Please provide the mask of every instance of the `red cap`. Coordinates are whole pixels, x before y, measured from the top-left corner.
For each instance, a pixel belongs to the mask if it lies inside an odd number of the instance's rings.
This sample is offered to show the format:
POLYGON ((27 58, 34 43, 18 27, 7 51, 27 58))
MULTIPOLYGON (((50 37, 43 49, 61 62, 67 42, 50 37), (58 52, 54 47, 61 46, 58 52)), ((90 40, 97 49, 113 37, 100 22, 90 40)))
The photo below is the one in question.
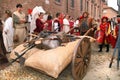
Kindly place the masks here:
POLYGON ((28 9, 28 14, 31 14, 32 13, 32 9, 28 9))
POLYGON ((80 16, 80 19, 84 18, 82 17, 84 16, 80 16))
POLYGON ((109 20, 108 19, 108 17, 104 16, 103 16, 101 20, 103 21, 103 19, 109 20))

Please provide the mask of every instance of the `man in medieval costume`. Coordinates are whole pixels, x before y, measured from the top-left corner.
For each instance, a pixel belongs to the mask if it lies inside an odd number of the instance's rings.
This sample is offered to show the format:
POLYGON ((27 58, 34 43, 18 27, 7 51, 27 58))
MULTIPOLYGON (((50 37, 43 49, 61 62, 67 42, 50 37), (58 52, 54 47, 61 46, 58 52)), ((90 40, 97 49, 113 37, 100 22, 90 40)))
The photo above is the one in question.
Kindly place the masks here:
POLYGON ((13 49, 13 35, 14 31, 13 26, 12 14, 11 11, 7 10, 5 12, 6 19, 4 24, 3 33, 3 38, 5 47, 7 52, 11 52, 13 49))
POLYGON ((110 28, 110 24, 108 22, 108 17, 104 16, 103 18, 102 16, 100 27, 99 25, 99 29, 97 41, 99 45, 99 51, 97 52, 102 52, 102 48, 104 44, 106 47, 106 52, 109 52, 109 35, 111 31, 110 28))
POLYGON ((84 12, 82 16, 81 16, 79 20, 80 22, 79 26, 80 30, 80 35, 84 35, 90 28, 91 30, 91 32, 89 32, 89 36, 92 36, 93 38, 94 33, 94 25, 95 23, 93 18, 89 18, 89 13, 88 12, 84 12), (91 33, 92 31, 93 33, 91 33), (91 34, 93 35, 90 35, 91 34))
POLYGON ((58 32, 62 31, 61 30, 61 26, 59 18, 60 18, 60 13, 56 13, 56 17, 53 21, 53 31, 58 32))
MULTIPOLYGON (((36 20, 39 18, 40 18, 41 15, 42 19, 41 18, 42 22, 45 22, 43 18, 44 17, 43 13, 44 15, 46 13, 44 9, 43 10, 42 6, 35 6, 37 7, 33 8, 31 15, 32 15, 32 19, 30 25, 30 33, 34 33, 36 28, 37 28, 37 24, 36 23, 40 21, 41 20, 36 20)), ((38 23, 38 24, 39 24, 40 23, 38 23)))
POLYGON ((25 26, 26 20, 25 15, 22 11, 22 4, 18 4, 16 5, 17 11, 16 10, 13 14, 13 22, 14 26, 13 24, 14 28, 14 40, 16 43, 15 44, 16 46, 24 42, 26 35, 26 28, 25 30, 26 24, 25 26))

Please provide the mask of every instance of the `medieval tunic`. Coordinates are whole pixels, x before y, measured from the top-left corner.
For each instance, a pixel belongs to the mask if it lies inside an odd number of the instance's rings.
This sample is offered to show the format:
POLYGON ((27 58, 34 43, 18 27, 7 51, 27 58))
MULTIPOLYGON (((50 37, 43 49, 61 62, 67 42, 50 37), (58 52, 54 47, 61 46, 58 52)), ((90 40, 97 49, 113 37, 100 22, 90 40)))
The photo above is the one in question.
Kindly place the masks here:
POLYGON ((13 49, 13 35, 14 31, 13 26, 13 21, 11 17, 10 17, 6 19, 3 30, 3 38, 5 47, 7 52, 11 52, 13 49))
MULTIPOLYGON (((70 20, 72 21, 69 21, 70 25, 70 29, 72 29, 74 26, 74 21, 70 20)), ((73 34, 73 31, 75 30, 73 30, 69 33, 73 34)))
POLYGON ((36 33, 40 33, 42 30, 43 32, 44 24, 42 21, 42 19, 41 21, 38 17, 36 20, 36 29, 33 31, 36 33))
POLYGON ((60 21, 56 18, 53 23, 53 31, 58 32, 62 31, 61 30, 60 23, 60 21))
POLYGON ((89 28, 89 22, 88 18, 82 18, 80 21, 80 35, 84 35, 87 31, 89 28))
POLYGON ((101 44, 108 44, 109 42, 108 36, 110 33, 110 24, 106 22, 105 23, 101 23, 100 25, 100 29, 98 35, 97 42, 101 44))
POLYGON ((22 12, 20 13, 17 11, 13 13, 13 20, 15 31, 14 32, 14 36, 18 36, 18 42, 15 44, 17 45, 21 44, 25 39, 26 35, 25 23, 21 23, 20 20, 25 19, 25 14, 22 12))
POLYGON ((115 48, 116 43, 118 38, 119 32, 119 25, 117 25, 113 30, 113 34, 111 34, 109 35, 110 43, 113 49, 114 48, 115 48))
POLYGON ((75 28, 73 32, 74 32, 75 35, 79 36, 80 34, 80 27, 79 29, 80 25, 79 19, 77 19, 74 23, 74 28, 75 28))
POLYGON ((63 29, 63 15, 61 15, 59 19, 60 27, 60 31, 64 30, 63 29))
POLYGON ((63 18, 63 30, 66 34, 70 29, 70 25, 69 21, 65 18, 64 20, 63 18))
POLYGON ((48 24, 46 28, 46 30, 51 31, 52 31, 52 20, 47 20, 46 23, 48 24))

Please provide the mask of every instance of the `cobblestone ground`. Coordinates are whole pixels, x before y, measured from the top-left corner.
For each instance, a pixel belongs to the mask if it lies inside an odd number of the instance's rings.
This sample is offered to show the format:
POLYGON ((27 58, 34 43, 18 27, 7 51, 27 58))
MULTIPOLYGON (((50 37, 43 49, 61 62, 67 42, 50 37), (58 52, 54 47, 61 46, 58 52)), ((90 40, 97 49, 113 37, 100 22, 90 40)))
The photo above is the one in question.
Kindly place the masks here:
MULTIPOLYGON (((91 62, 87 73, 83 80, 120 80, 120 70, 117 70, 116 65, 116 61, 115 59, 112 67, 113 68, 108 68, 109 63, 110 61, 111 55, 113 51, 113 49, 111 49, 109 53, 106 53, 104 48, 103 51, 104 52, 99 53, 97 52, 97 48, 96 44, 92 44, 92 51, 91 62)), ((17 63, 12 64, 14 65, 8 67, 5 69, 0 71, 0 80, 73 80, 71 70, 71 64, 61 73, 57 79, 55 79, 39 72, 30 68, 24 67, 25 66, 21 66, 17 63)))
POLYGON ((1 70, 0 73, 0 80, 73 80, 71 73, 71 67, 69 67, 63 71, 57 79, 55 79, 46 75, 39 72, 30 68, 26 68, 21 66, 20 67, 18 63, 14 63, 13 65, 9 67, 4 70, 1 70))

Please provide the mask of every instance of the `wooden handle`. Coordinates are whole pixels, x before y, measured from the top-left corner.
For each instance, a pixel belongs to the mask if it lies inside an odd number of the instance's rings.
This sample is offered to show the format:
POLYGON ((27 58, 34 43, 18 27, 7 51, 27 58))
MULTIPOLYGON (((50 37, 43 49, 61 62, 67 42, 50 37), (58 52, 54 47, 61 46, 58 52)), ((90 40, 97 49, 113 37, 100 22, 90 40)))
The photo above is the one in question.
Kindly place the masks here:
POLYGON ((36 37, 40 37, 38 35, 32 34, 28 34, 31 36, 36 37))

